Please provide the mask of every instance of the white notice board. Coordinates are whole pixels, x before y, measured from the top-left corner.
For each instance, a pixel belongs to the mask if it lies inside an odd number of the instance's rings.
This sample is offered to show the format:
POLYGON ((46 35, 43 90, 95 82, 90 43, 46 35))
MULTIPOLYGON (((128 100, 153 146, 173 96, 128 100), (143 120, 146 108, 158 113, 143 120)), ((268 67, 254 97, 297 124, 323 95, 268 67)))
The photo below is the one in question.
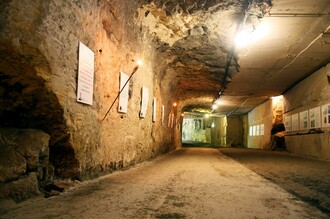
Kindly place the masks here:
POLYGON ((291 123, 292 125, 291 120, 291 116, 289 115, 285 115, 284 118, 284 122, 285 130, 287 131, 291 131, 291 123))
POLYGON ((125 113, 127 113, 128 102, 129 92, 129 82, 126 84, 126 83, 128 80, 129 76, 126 74, 122 72, 120 72, 120 92, 122 89, 122 93, 121 91, 119 98, 118 112, 125 113), (124 88, 125 83, 126 85, 124 88))
POLYGON ((141 103, 140 116, 141 118, 145 118, 147 111, 148 104, 149 92, 148 88, 144 87, 142 87, 142 92, 141 103))
POLYGON ((162 126, 164 122, 165 112, 165 107, 166 106, 162 105, 161 116, 162 118, 161 121, 162 126))
POLYGON ((153 108, 152 121, 155 122, 156 120, 156 112, 157 106, 156 99, 154 96, 153 101, 153 108))
POLYGON ((322 126, 323 128, 328 127, 330 127, 330 104, 324 104, 326 105, 322 105, 322 126))
POLYGON ((298 131, 299 129, 299 114, 297 113, 292 115, 291 116, 291 131, 298 131))
POLYGON ((304 111, 299 113, 299 126, 300 130, 304 130, 309 129, 309 119, 308 110, 306 110, 304 111))
POLYGON ((320 128, 321 126, 321 107, 316 107, 314 108, 309 110, 309 115, 310 127, 311 129, 316 128, 320 128))
POLYGON ((87 47, 87 46, 80 42, 79 43, 79 54, 78 71, 78 75, 77 96, 77 101, 83 103, 87 104, 92 105, 93 99, 93 94, 94 72, 94 52, 87 47))

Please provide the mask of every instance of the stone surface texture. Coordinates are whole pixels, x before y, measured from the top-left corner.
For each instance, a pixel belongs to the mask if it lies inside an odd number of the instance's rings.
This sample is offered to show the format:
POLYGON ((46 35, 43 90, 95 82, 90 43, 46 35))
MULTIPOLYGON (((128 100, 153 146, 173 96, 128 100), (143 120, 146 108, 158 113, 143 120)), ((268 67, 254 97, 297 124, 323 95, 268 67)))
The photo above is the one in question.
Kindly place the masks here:
POLYGON ((4 143, 0 141, 0 152, 1 156, 0 165, 0 183, 3 183, 10 180, 16 179, 21 175, 25 174, 26 170, 27 163, 23 156, 13 148, 9 147, 4 143))
POLYGON ((25 200, 29 198, 37 196, 39 193, 37 176, 34 172, 17 180, 7 183, 3 184, 2 182, 0 185, 0 199, 4 199, 10 198, 17 202, 20 202, 25 200))
POLYGON ((48 161, 49 155, 49 142, 50 136, 42 131, 31 129, 20 130, 22 129, 5 128, 7 129, 0 129, 0 131, 3 141, 10 147, 11 147, 26 159, 27 165, 27 170, 33 170, 39 167, 47 167, 49 160, 48 161))
MULTIPOLYGON (((93 178, 115 170, 125 168, 177 148, 181 145, 180 115, 183 110, 196 110, 208 108, 218 95, 219 90, 226 87, 238 72, 240 58, 245 58, 243 53, 239 56, 233 53, 233 61, 227 65, 228 58, 233 48, 233 37, 244 16, 244 12, 247 7, 247 1, 239 0, 205 0, 201 1, 181 0, 151 0, 125 1, 115 0, 83 1, 37 0, 32 2, 27 0, 9 0, 0 2, 0 101, 1 107, 0 112, 1 126, 29 129, 39 129, 50 135, 49 159, 54 168, 56 176, 63 178, 84 179, 93 178), (76 102, 78 70, 78 47, 80 41, 91 49, 95 54, 94 77, 94 93, 92 106, 76 102), (131 75, 138 59, 142 59, 143 63, 129 83, 129 93, 128 112, 124 114, 117 113, 117 102, 104 120, 103 118, 118 94, 119 88, 119 71, 131 75), (146 118, 139 118, 142 86, 149 88, 148 112, 146 118), (152 100, 154 96, 157 100, 157 120, 152 122, 152 100), (175 125, 172 129, 167 126, 168 116, 174 114, 175 125), (161 122, 161 105, 165 106, 165 123, 161 122), (177 108, 172 107, 173 102, 178 102, 177 108)), ((266 98, 262 93, 250 94, 248 88, 238 85, 229 91, 236 103, 227 109, 240 105, 245 113, 266 98), (237 92, 243 89, 244 93, 241 97, 237 92)), ((254 1, 250 12, 260 17, 266 14, 271 1, 264 0, 254 1)), ((27 160, 28 168, 35 168, 35 156, 27 160)), ((253 80, 256 78, 245 75, 241 80, 253 80)), ((249 19, 247 23, 252 24, 257 20, 249 19)), ((254 70, 248 64, 249 72, 254 70)), ((265 72, 258 70, 258 79, 260 74, 265 72)))
MULTIPOLYGON (((147 218, 189 218, 193 219, 208 218, 212 219, 219 218, 227 219, 238 218, 270 218, 274 219, 291 218, 307 219, 312 218, 324 219, 329 218, 329 213, 316 208, 315 204, 310 205, 300 200, 282 188, 290 188, 291 192, 298 191, 301 195, 302 188, 310 190, 306 198, 326 198, 321 201, 323 206, 328 203, 329 198, 317 194, 318 189, 325 190, 329 188, 318 183, 315 191, 311 191, 309 183, 316 179, 321 183, 326 183, 326 179, 329 179, 329 166, 323 170, 319 167, 326 164, 315 161, 283 154, 277 156, 272 153, 268 155, 252 153, 249 154, 260 157, 247 161, 248 168, 220 153, 217 149, 207 148, 185 148, 174 152, 126 171, 122 171, 83 183, 78 187, 61 195, 47 199, 31 200, 12 207, 0 206, 0 217, 4 219, 19 218, 23 217, 28 219, 41 218, 109 218, 124 219, 147 218), (270 179, 275 179, 279 186, 255 173, 271 174, 270 179), (271 162, 264 161, 264 157, 270 157, 271 162), (321 174, 325 174, 326 178, 318 179, 321 174), (296 165, 297 160, 303 161, 296 165), (249 171, 250 166, 255 167, 249 171), (310 171, 304 171, 304 167, 310 171)), ((244 158, 244 153, 239 151, 235 153, 244 158)))
POLYGON ((48 175, 49 159, 49 142, 50 136, 42 131, 38 130, 30 129, 0 128, 0 153, 1 157, 0 162, 0 199, 7 199, 9 198, 19 202, 39 194, 38 181, 48 180, 52 176, 48 175))
MULTIPOLYGON (((177 137, 166 125, 161 123, 161 105, 165 106, 165 118, 172 110, 172 102, 179 99, 182 103, 175 113, 177 118, 184 106, 192 108, 209 106, 226 79, 224 75, 227 55, 231 48, 230 42, 235 30, 237 21, 241 20, 246 5, 245 1, 221 0, 193 1, 129 1, 125 2, 104 0, 87 2, 51 0, 40 1, 12 0, 1 2, 0 19, 1 60, 0 68, 1 76, 0 89, 1 103, 0 118, 4 121, 2 126, 22 128, 36 128, 42 130, 50 135, 50 161, 54 167, 56 175, 65 178, 92 178, 117 169, 127 167, 178 147, 180 141, 174 146, 170 146, 177 137), (95 53, 93 106, 77 103, 76 98, 79 42, 83 42, 95 53), (105 120, 102 119, 118 93, 119 72, 131 73, 138 59, 142 59, 143 64, 131 80, 127 114, 116 113, 117 102, 105 120), (149 96, 157 99, 157 121, 151 122, 152 98, 149 98, 147 118, 139 118, 142 85, 149 88, 149 96), (195 94, 201 92, 194 102, 188 100, 194 95, 185 95, 187 90, 195 94)), ((230 66, 230 74, 236 66, 230 66)))

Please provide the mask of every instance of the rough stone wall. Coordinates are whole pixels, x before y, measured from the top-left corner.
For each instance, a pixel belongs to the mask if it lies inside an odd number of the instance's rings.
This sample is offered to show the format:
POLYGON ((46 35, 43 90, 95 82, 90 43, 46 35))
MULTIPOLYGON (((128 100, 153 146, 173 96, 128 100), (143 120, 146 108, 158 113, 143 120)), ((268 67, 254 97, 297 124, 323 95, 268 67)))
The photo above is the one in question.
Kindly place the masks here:
POLYGON ((9 128, 1 129, 0 127, 0 153, 1 157, 0 162, 0 199, 7 198, 11 198, 17 202, 21 201, 39 194, 38 181, 44 181, 48 179, 50 174, 49 161, 49 142, 50 136, 42 131, 31 129, 17 129, 9 128))
POLYGON ((160 123, 161 104, 165 105, 166 116, 170 107, 168 98, 171 94, 162 91, 158 76, 157 63, 154 59, 154 48, 149 35, 144 35, 135 23, 134 16, 138 6, 136 1, 130 1, 124 4, 120 1, 80 1, 40 0, 35 1, 19 0, 1 1, 0 17, 2 21, 0 26, 1 54, 0 77, 6 79, 6 83, 1 85, 1 99, 4 98, 6 106, 21 100, 21 105, 10 107, 6 110, 2 107, 0 115, 3 120, 9 113, 17 116, 17 122, 6 121, 2 126, 12 126, 37 127, 50 134, 50 159, 54 166, 58 176, 86 178, 92 177, 148 159, 169 150, 170 140, 168 127, 160 123), (76 103, 76 96, 78 52, 78 46, 79 40, 95 52, 94 93, 92 106, 76 103), (116 104, 104 121, 102 119, 117 94, 119 86, 119 72, 131 73, 140 57, 144 63, 131 81, 128 114, 120 114, 116 112, 116 104), (141 86, 149 87, 149 99, 147 116, 144 120, 139 118, 141 86), (151 105, 152 97, 157 97, 157 121, 153 123, 151 119, 151 105), (26 114, 18 116, 22 106, 26 106, 27 102, 26 114), (18 93, 15 86, 22 87, 18 93), (12 96, 7 96, 8 91, 12 96))
POLYGON ((250 112, 248 114, 248 126, 246 132, 248 133, 247 142, 247 147, 249 148, 268 149, 271 138, 271 131, 272 127, 273 113, 272 100, 269 100, 255 108, 250 112), (252 136, 250 133, 250 127, 261 125, 262 124, 264 124, 264 134, 262 135, 252 136))
MULTIPOLYGON (((329 80, 330 70, 330 64, 317 71, 284 94, 284 117, 288 116, 326 104, 330 103, 330 84, 329 80)), ((287 150, 299 154, 330 160, 330 128, 323 128, 303 130, 299 131, 287 131, 287 134, 285 138, 287 150)))

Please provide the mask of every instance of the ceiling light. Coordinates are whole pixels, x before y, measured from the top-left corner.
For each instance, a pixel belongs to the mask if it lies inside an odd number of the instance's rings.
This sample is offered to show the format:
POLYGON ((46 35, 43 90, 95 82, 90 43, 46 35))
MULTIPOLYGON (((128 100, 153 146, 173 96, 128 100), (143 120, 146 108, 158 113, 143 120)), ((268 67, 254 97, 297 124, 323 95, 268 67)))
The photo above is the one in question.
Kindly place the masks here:
POLYGON ((142 61, 140 60, 138 60, 137 63, 140 67, 142 65, 142 61))
POLYGON ((211 116, 209 114, 205 114, 206 119, 207 118, 211 116))
POLYGON ((212 107, 213 110, 217 109, 217 105, 215 104, 213 104, 212 107))
POLYGON ((241 48, 246 46, 251 43, 252 39, 252 33, 245 30, 241 30, 243 31, 238 32, 235 38, 235 44, 237 48, 241 48))
POLYGON ((222 102, 224 101, 218 100, 214 103, 217 105, 220 105, 224 103, 222 102))
POLYGON ((235 44, 237 48, 242 48, 248 46, 248 45, 260 40, 266 36, 268 34, 269 30, 269 25, 265 22, 261 22, 256 26, 244 27, 236 34, 235 39, 235 44))

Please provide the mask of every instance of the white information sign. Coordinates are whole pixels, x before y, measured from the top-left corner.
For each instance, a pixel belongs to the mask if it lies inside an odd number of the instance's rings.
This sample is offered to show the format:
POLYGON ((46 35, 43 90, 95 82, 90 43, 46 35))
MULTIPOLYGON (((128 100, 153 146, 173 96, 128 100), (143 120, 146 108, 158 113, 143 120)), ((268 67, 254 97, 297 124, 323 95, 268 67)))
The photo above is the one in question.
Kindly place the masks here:
POLYGON ((127 113, 128 104, 129 90, 129 82, 126 84, 126 83, 128 80, 129 76, 126 74, 122 72, 120 72, 120 92, 122 89, 122 93, 121 91, 119 98, 118 112, 125 113, 127 113), (126 85, 124 88, 125 83, 126 85))
POLYGON ((148 102, 149 96, 149 92, 148 88, 144 87, 142 87, 142 92, 141 103, 140 116, 141 118, 145 118, 147 112, 148 102))
POLYGON ((291 131, 291 116, 285 115, 284 118, 284 122, 285 130, 287 131, 291 131))
POLYGON ((163 126, 165 115, 165 107, 166 106, 162 105, 161 115, 162 119, 161 118, 161 123, 163 126))
POLYGON ((308 110, 304 111, 299 113, 299 124, 300 130, 304 130, 309 129, 309 123, 308 110))
POLYGON ((79 43, 79 54, 78 71, 78 75, 77 96, 77 101, 83 103, 87 104, 92 105, 93 101, 93 94, 94 72, 94 52, 87 47, 87 46, 80 42, 79 43))
POLYGON ((330 127, 330 104, 325 104, 327 105, 323 105, 322 108, 322 127, 330 127))
POLYGON ((156 120, 156 112, 157 106, 156 99, 154 96, 153 101, 153 108, 152 121, 155 122, 156 120))
POLYGON ((260 135, 264 135, 264 124, 261 124, 260 127, 260 135))
POLYGON ((256 136, 259 136, 260 134, 260 125, 257 125, 256 128, 256 136))
POLYGON ((321 126, 321 120, 320 107, 316 107, 314 108, 309 110, 309 115, 310 127, 311 129, 316 128, 320 128, 321 126))
POLYGON ((299 129, 299 114, 297 113, 298 114, 293 114, 291 117, 291 126, 292 124, 291 128, 291 131, 298 131, 299 129))

